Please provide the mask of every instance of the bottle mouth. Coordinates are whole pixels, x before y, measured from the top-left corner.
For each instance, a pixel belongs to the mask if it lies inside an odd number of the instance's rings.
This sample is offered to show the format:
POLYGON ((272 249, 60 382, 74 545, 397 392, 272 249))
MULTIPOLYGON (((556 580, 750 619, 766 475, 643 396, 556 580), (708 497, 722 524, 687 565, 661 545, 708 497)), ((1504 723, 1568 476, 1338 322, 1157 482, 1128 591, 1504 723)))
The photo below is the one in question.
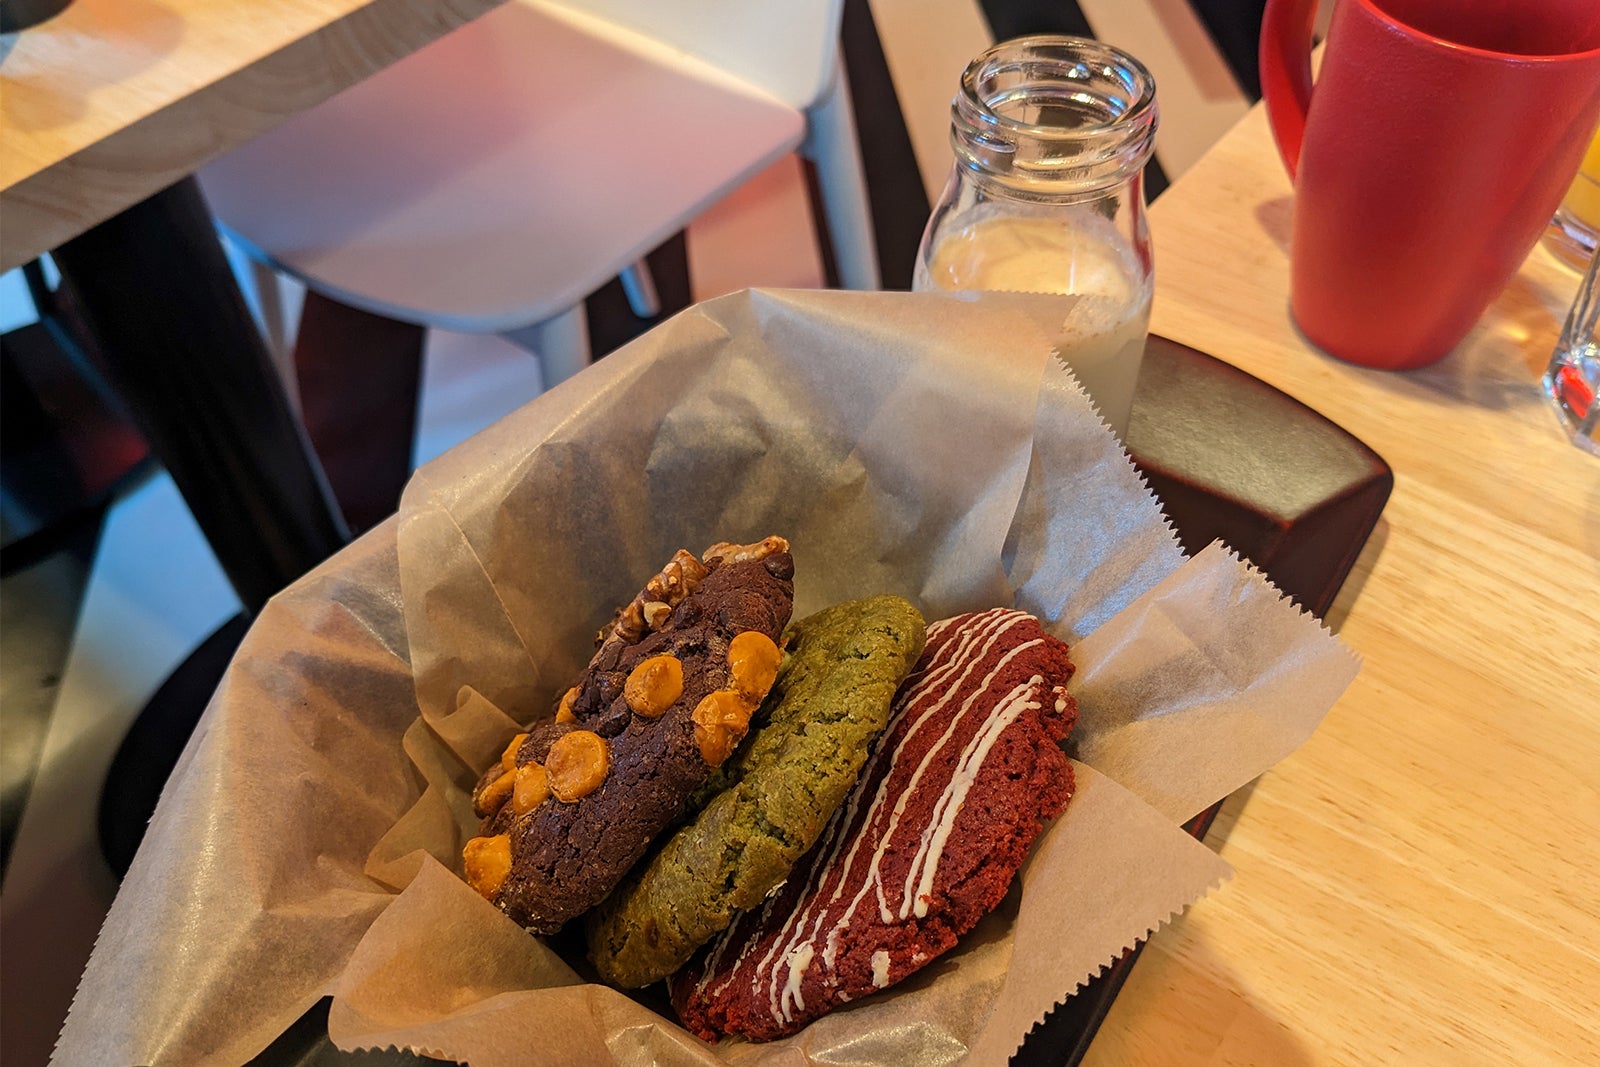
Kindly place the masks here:
POLYGON ((1066 187, 1086 191, 1120 183, 1142 168, 1153 151, 1158 118, 1155 80, 1141 62, 1122 50, 1088 38, 1059 35, 1035 35, 1002 42, 975 57, 964 72, 952 106, 952 142, 958 162, 984 177, 1018 190, 1053 195, 1066 187))

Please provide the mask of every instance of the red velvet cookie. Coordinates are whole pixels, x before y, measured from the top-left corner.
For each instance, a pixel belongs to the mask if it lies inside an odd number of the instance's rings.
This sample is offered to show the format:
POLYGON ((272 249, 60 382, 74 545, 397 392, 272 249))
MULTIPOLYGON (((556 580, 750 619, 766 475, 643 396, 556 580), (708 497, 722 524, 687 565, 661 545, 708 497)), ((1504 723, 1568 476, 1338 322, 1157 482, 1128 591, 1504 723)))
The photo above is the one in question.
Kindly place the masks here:
POLYGON ((890 720, 857 785, 780 891, 741 917, 670 981, 672 1001, 686 1027, 706 1039, 732 1033, 763 1041, 791 1033, 832 1008, 898 982, 947 950, 999 903, 1046 819, 1061 813, 1073 789, 1070 765, 1059 744, 1076 720, 1076 704, 1064 689, 1073 671, 1066 644, 1045 633, 1036 619, 1020 611, 997 609, 931 624, 923 655, 898 692, 890 720))

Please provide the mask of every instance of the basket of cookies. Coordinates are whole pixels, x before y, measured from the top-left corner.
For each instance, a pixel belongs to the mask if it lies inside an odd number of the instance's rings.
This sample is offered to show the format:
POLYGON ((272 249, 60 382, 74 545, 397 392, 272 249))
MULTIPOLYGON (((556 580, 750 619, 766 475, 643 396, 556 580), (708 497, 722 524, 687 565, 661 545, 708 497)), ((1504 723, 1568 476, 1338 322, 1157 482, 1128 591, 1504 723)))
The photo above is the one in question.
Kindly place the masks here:
POLYGON ((1221 545, 1186 560, 1151 493, 1052 349, 1070 297, 747 291, 694 307, 420 470, 398 514, 274 599, 256 621, 172 778, 87 969, 59 1048, 73 1062, 245 1062, 329 994, 329 1037, 344 1050, 393 1048, 466 1063, 1000 1063, 1080 984, 1227 878, 1227 864, 1178 825, 1269 768, 1304 740, 1355 674, 1356 657, 1221 545))

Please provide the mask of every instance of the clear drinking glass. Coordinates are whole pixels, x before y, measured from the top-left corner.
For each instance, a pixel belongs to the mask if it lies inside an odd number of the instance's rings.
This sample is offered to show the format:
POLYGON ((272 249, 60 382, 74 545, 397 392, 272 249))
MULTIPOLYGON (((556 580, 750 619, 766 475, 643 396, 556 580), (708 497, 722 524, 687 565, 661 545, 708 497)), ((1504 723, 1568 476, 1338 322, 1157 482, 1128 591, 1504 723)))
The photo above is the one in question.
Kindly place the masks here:
POLYGON ((1543 377, 1543 387, 1554 406, 1565 430, 1579 446, 1600 456, 1600 405, 1594 402, 1600 386, 1600 255, 1594 255, 1591 259, 1554 353, 1543 377))
POLYGON ((1063 329, 1060 352, 1119 437, 1124 433, 1146 338, 1153 287, 1153 263, 1145 212, 1143 169, 1153 150, 1158 117, 1154 79, 1138 60, 1117 48, 1086 38, 1042 34, 1003 42, 977 56, 965 69, 952 106, 951 143, 955 157, 949 181, 926 226, 914 270, 913 289, 1007 290, 1078 295, 1063 329))
POLYGON ((1545 235, 1546 247, 1574 267, 1581 269, 1587 259, 1595 254, 1600 241, 1600 131, 1597 131, 1587 150, 1578 173, 1556 212, 1545 235))

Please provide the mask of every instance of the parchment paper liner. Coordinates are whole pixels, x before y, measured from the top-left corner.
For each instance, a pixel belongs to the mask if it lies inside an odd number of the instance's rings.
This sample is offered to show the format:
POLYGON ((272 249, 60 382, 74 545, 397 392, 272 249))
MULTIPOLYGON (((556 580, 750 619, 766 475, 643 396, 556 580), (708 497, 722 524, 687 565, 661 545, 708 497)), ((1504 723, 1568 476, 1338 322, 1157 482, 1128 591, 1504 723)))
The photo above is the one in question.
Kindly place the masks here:
POLYGON ((766 1047, 726 1041, 716 1052, 729 1060, 867 1062, 914 1053, 920 1062, 1001 1061, 1051 1005, 1225 874, 1225 865, 1174 825, 1280 760, 1311 731, 1354 674, 1356 659, 1242 564, 1214 549, 1185 565, 1158 508, 1070 375, 1048 355, 1065 297, 752 291, 697 306, 423 469, 409 486, 398 523, 385 523, 274 600, 257 620, 170 783, 87 969, 57 1051, 60 1062, 243 1062, 327 991, 342 987, 329 1027, 342 1045, 402 1045, 475 1062, 706 1062, 709 1048, 623 995, 573 981, 566 965, 435 868, 428 854, 451 866, 470 822, 462 790, 510 734, 509 720, 542 710, 585 660, 594 627, 676 548, 782 532, 797 545, 797 614, 849 597, 887 590, 911 597, 930 618, 1010 602, 1040 615, 1076 647, 1081 723, 1082 792, 1038 844, 1011 903, 924 975, 766 1047), (400 921, 412 907, 429 916, 426 933, 400 921), (457 705, 465 685, 487 696, 457 705))

